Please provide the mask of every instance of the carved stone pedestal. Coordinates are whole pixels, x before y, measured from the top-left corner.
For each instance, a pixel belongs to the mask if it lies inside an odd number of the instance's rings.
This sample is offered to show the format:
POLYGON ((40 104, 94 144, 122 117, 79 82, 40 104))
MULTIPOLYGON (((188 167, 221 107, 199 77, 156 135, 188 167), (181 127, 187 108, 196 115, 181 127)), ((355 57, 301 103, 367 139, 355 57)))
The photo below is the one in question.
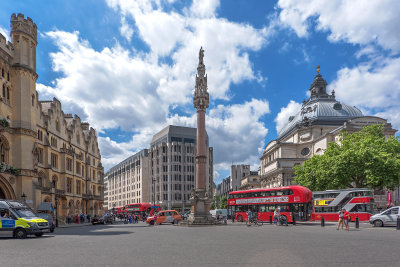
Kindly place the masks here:
POLYGON ((211 201, 211 197, 210 199, 209 194, 206 190, 202 189, 195 189, 197 190, 192 190, 191 195, 190 202, 191 200, 192 208, 191 213, 188 219, 188 224, 191 225, 212 225, 216 224, 215 220, 211 215, 209 212, 211 201))

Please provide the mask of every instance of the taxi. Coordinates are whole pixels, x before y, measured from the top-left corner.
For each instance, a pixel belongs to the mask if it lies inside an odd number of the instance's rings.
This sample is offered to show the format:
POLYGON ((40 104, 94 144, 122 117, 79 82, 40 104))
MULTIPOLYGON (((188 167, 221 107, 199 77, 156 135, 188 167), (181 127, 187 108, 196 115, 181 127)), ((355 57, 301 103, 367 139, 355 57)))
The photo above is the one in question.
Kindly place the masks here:
POLYGON ((21 202, 14 200, 0 200, 0 236, 10 236, 22 239, 27 237, 27 235, 34 235, 38 237, 42 236, 44 233, 48 233, 50 231, 48 222, 46 220, 39 217, 25 204, 21 202))
POLYGON ((159 224, 166 223, 178 224, 178 222, 182 220, 182 216, 175 210, 164 210, 166 211, 161 211, 155 216, 148 217, 146 221, 149 225, 159 224))

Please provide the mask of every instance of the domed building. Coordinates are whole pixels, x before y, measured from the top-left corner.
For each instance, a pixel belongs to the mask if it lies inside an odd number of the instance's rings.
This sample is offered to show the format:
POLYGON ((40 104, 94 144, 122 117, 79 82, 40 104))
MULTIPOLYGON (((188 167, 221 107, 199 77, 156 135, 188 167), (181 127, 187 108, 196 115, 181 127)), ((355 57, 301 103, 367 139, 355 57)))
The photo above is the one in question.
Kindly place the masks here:
POLYGON ((328 147, 328 143, 337 141, 339 131, 343 129, 349 132, 354 132, 359 130, 368 125, 375 124, 384 124, 384 133, 388 136, 393 136, 396 132, 389 123, 385 119, 373 116, 364 116, 362 112, 356 107, 345 104, 336 99, 334 91, 329 94, 326 92, 327 83, 318 72, 310 88, 310 96, 308 100, 303 102, 301 109, 295 114, 289 118, 286 124, 280 131, 277 139, 272 141, 267 145, 261 158, 261 187, 268 188, 291 185, 293 182, 293 167, 316 154, 323 154, 328 147))

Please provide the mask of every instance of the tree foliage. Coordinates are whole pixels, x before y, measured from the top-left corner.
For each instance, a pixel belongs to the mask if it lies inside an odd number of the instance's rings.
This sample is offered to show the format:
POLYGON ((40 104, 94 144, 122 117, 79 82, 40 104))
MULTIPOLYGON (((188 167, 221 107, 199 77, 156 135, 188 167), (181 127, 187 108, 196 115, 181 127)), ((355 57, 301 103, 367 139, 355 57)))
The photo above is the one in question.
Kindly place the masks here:
POLYGON ((220 196, 218 195, 214 195, 213 200, 210 206, 210 209, 213 210, 218 208, 220 204, 220 196))
POLYGON ((219 207, 221 209, 226 209, 227 207, 227 198, 228 197, 225 196, 221 197, 219 207))
POLYGON ((323 155, 315 155, 302 164, 294 167, 295 182, 312 190, 321 190, 336 189, 356 187, 381 188, 384 186, 391 189, 399 185, 400 179, 400 139, 396 137, 385 138, 383 131, 383 125, 371 125, 364 128, 360 131, 350 134, 342 130, 339 135, 339 143, 331 142, 323 155))

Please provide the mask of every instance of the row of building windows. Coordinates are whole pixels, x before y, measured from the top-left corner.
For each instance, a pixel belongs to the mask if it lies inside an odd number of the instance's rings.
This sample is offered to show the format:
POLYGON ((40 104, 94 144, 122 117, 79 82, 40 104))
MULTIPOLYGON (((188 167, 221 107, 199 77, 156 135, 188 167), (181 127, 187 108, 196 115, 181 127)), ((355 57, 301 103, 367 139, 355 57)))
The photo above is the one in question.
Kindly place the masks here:
POLYGON ((10 99, 10 91, 9 87, 6 87, 5 84, 3 84, 2 89, 2 93, 3 99, 7 99, 8 102, 10 99))
MULTIPOLYGON (((5 75, 5 71, 4 68, 2 68, 1 73, 1 74, 4 79, 5 75)), ((7 81, 10 81, 10 76, 8 70, 7 73, 7 81)))

